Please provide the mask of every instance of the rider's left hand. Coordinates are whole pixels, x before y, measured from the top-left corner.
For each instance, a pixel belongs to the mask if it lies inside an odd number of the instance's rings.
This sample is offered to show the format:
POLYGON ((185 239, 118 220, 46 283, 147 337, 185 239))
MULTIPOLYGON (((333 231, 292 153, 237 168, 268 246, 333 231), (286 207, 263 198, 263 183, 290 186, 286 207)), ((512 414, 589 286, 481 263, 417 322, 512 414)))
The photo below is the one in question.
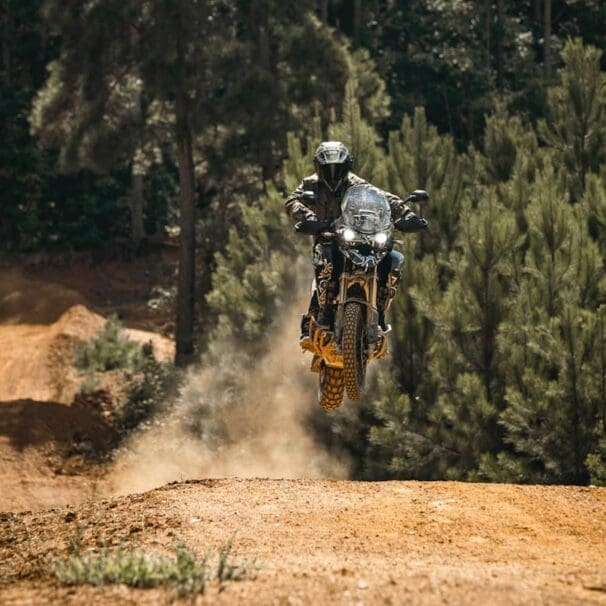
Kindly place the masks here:
POLYGON ((422 231, 428 228, 428 222, 426 219, 418 217, 415 213, 411 211, 394 222, 394 226, 401 232, 410 233, 422 231))

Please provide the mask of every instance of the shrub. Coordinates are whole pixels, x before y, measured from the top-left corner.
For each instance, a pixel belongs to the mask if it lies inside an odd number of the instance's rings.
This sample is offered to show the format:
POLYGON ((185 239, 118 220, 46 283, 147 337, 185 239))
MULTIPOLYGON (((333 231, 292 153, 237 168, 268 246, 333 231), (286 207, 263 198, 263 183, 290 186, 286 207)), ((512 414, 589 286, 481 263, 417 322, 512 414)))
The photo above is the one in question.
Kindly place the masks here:
POLYGON ((77 347, 74 356, 74 366, 84 372, 106 371, 125 368, 135 370, 140 369, 143 363, 144 355, 142 348, 139 344, 129 340, 125 334, 121 323, 116 315, 112 315, 107 320, 103 329, 96 333, 90 341, 77 347))
POLYGON ((164 400, 173 382, 174 374, 174 367, 156 361, 152 354, 145 356, 141 369, 141 375, 132 383, 127 392, 125 400, 118 414, 116 425, 121 430, 130 431, 149 419, 164 400))

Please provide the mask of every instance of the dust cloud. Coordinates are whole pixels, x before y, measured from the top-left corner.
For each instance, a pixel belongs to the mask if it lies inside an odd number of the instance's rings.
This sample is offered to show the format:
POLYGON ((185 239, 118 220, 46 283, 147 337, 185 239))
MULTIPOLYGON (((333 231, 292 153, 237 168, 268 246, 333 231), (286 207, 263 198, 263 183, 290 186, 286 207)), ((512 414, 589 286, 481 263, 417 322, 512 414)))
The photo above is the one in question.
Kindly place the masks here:
POLYGON ((305 416, 311 414, 326 414, 317 403, 317 375, 309 371, 310 355, 303 355, 298 345, 299 314, 305 304, 298 302, 285 316, 284 329, 275 334, 271 351, 253 363, 233 362, 238 358, 228 351, 215 366, 194 369, 190 371, 175 403, 149 426, 133 436, 116 460, 108 485, 108 493, 123 494, 147 490, 175 480, 222 477, 311 478, 346 478, 348 470, 347 461, 336 458, 315 441, 305 423, 305 416))

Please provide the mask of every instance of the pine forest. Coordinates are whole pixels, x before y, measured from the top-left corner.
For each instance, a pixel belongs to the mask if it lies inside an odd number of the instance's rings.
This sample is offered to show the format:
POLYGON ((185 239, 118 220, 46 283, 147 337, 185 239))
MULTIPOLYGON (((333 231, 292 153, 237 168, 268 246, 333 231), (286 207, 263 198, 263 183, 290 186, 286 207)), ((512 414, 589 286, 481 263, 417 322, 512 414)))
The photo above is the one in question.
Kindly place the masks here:
MULTIPOLYGON (((321 140, 341 140, 353 152, 355 173, 400 197, 419 187, 429 191, 430 202, 420 210, 430 223, 429 231, 401 240, 405 261, 402 284, 389 314, 392 331, 389 357, 378 365, 362 402, 310 420, 317 440, 352 459, 352 479, 403 479, 606 485, 606 3, 599 0, 297 0, 24 0, 3 0, 0 15, 0 127, 0 246, 6 256, 29 253, 60 254, 122 245, 134 258, 172 233, 178 233, 179 271, 171 301, 175 313, 176 366, 217 363, 221 343, 238 341, 244 367, 269 350, 296 293, 307 289, 311 273, 310 242, 295 233, 283 207, 285 198, 313 169, 312 154, 321 140)), ((292 326, 288 338, 297 339, 298 326, 292 326)))

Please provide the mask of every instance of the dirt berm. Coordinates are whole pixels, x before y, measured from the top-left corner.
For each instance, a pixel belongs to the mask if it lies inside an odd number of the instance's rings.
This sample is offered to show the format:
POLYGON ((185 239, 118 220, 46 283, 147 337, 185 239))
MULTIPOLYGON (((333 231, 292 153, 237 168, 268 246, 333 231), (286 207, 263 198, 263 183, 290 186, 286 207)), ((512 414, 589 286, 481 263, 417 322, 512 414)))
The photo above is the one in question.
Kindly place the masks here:
POLYGON ((65 552, 68 539, 80 531, 85 546, 133 542, 149 551, 163 551, 180 539, 201 552, 223 543, 235 532, 235 555, 259 560, 260 569, 255 580, 229 583, 221 594, 212 588, 192 602, 230 604, 606 604, 606 489, 592 488, 401 482, 372 483, 292 480, 230 479, 173 484, 150 492, 38 513, 4 514, 0 523, 0 604, 168 604, 176 598, 169 590, 133 590, 123 586, 59 588, 50 575, 47 559, 54 551, 65 552))
MULTIPOLYGON (((72 362, 74 345, 91 338, 104 324, 104 317, 91 309, 91 304, 81 291, 87 293, 86 284, 96 285, 100 274, 89 268, 73 267, 63 279, 81 280, 73 286, 29 275, 20 268, 0 266, 0 511, 43 509, 53 506, 79 503, 96 495, 98 476, 103 470, 82 469, 64 457, 77 446, 88 445, 94 449, 106 449, 110 442, 109 429, 96 412, 71 406, 83 381, 74 368, 72 362)), ((152 341, 157 356, 161 359, 172 358, 174 344, 168 339, 152 332, 127 328, 128 337, 142 343, 152 341)), ((132 273, 121 278, 131 289, 139 284, 132 273)), ((108 273, 115 282, 121 277, 120 267, 108 273)), ((124 297, 125 286, 113 290, 124 297)))

